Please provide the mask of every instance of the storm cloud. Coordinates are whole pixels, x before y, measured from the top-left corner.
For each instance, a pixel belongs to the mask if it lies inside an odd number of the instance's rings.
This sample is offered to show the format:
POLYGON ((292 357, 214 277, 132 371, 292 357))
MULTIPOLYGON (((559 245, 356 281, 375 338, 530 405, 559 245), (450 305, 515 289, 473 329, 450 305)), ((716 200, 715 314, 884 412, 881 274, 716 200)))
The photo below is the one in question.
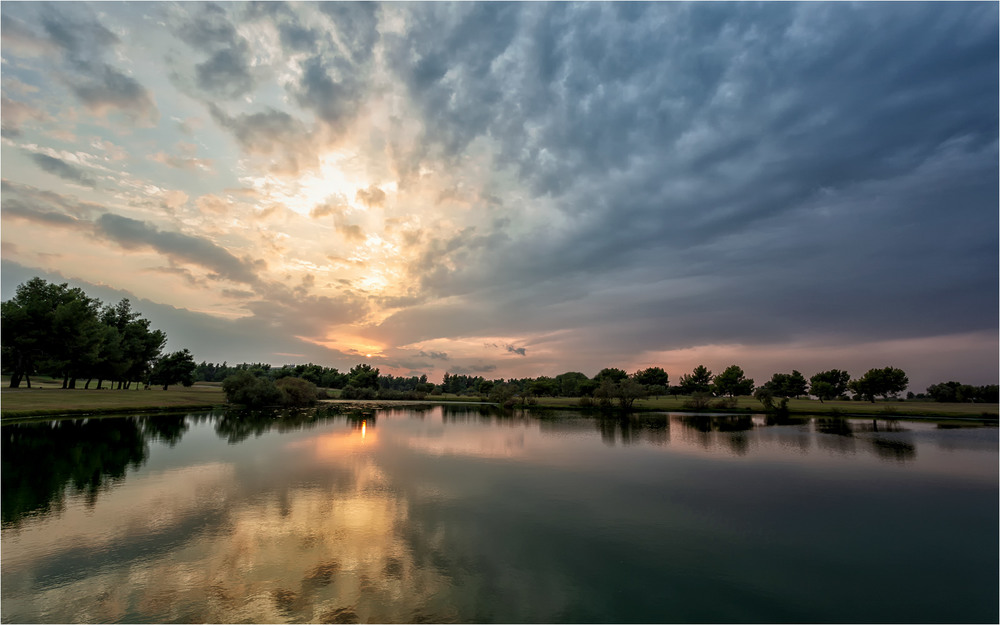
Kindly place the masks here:
POLYGON ((48 172, 67 180, 91 187, 96 186, 96 181, 79 168, 69 164, 61 159, 44 154, 36 153, 31 155, 32 160, 42 169, 48 172))
POLYGON ((207 239, 175 232, 161 230, 147 222, 105 212, 95 222, 95 231, 127 249, 148 247, 170 258, 199 265, 216 273, 220 276, 237 282, 252 283, 257 281, 253 263, 239 259, 226 250, 207 239))

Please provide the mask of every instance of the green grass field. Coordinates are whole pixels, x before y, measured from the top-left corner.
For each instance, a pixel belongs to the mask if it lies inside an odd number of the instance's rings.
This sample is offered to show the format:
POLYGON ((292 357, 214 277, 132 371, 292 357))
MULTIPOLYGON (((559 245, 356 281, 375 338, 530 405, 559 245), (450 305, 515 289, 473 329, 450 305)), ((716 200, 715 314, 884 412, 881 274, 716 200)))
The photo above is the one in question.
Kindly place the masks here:
POLYGON ((0 414, 3 418, 42 415, 81 414, 191 408, 207 408, 227 403, 221 387, 197 384, 191 387, 174 386, 165 391, 158 387, 143 391, 141 386, 130 390, 60 389, 61 383, 43 383, 39 386, 33 381, 33 388, 8 389, 9 381, 3 380, 4 386, 0 391, 0 414))

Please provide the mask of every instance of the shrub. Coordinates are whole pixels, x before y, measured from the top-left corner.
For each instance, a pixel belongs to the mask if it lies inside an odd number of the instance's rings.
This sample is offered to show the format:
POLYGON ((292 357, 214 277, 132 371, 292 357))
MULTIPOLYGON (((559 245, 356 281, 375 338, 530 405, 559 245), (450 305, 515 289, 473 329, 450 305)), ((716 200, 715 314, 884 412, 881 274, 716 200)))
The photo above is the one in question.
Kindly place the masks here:
POLYGON ((341 391, 340 399, 365 400, 371 400, 376 398, 376 390, 369 387, 360 387, 349 385, 341 391))
POLYGON ((733 409, 737 408, 738 404, 738 400, 734 397, 729 397, 725 398, 721 398, 711 405, 716 408, 723 409, 733 409))
POLYGON ((258 407, 281 404, 284 394, 270 377, 258 377, 247 371, 241 371, 226 378, 221 385, 229 403, 243 405, 249 407, 258 407))
POLYGON ((699 391, 694 392, 689 400, 684 402, 683 408, 699 410, 709 407, 711 396, 709 393, 699 391))
POLYGON ((318 394, 317 387, 311 382, 302 378, 296 377, 284 377, 275 384, 282 394, 282 403, 288 406, 310 406, 315 404, 318 399, 318 394))
POLYGON ((423 400, 426 394, 420 391, 412 390, 403 391, 391 389, 380 389, 376 395, 377 399, 382 400, 423 400))

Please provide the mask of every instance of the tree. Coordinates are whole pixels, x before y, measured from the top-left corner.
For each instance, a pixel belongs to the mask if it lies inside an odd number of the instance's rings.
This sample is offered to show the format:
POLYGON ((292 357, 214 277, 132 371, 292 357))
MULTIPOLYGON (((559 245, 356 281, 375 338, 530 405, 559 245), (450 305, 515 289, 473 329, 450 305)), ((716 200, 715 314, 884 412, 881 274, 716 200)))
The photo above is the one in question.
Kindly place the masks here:
POLYGON ((714 382, 714 389, 716 394, 721 395, 726 395, 733 397, 740 395, 749 395, 753 392, 754 386, 754 380, 746 378, 742 368, 736 365, 732 365, 716 376, 714 382))
POLYGON ((702 365, 698 365, 691 374, 682 375, 680 379, 680 388, 684 394, 692 395, 696 392, 701 392, 706 393, 710 392, 713 378, 712 372, 702 365))
POLYGON ((660 367, 650 367, 637 371, 632 377, 638 383, 647 386, 661 386, 665 387, 669 385, 669 375, 660 367))
POLYGON ((614 385, 612 395, 618 400, 620 409, 627 411, 631 409, 635 400, 646 397, 647 395, 646 387, 633 379, 627 378, 614 385))
POLYGON ((802 374, 798 370, 793 370, 791 374, 779 373, 772 374, 772 379, 763 385, 775 397, 779 397, 790 398, 805 395, 808 383, 802 374))
POLYGON ((927 388, 927 395, 936 402, 972 402, 997 403, 998 391, 998 385, 973 386, 952 381, 932 385, 927 388))
POLYGON ((576 397, 583 394, 583 389, 590 380, 586 375, 580 372, 566 372, 555 377, 555 380, 559 386, 559 395, 565 397, 576 397))
POLYGON ((52 284, 36 277, 18 286, 12 299, 2 303, 0 311, 4 366, 11 371, 10 387, 17 388, 24 378, 30 387, 30 376, 43 368, 64 376, 64 382, 68 382, 69 375, 96 359, 97 347, 99 342, 96 303, 78 288, 70 289, 67 284, 52 284))
POLYGON ((123 343, 124 356, 127 366, 123 379, 118 379, 118 389, 124 381, 127 387, 129 382, 147 379, 152 367, 159 357, 168 337, 160 330, 151 330, 149 321, 140 317, 128 323, 125 327, 122 343, 123 343))
POLYGON ((357 388, 365 388, 378 389, 379 369, 372 367, 366 363, 360 363, 351 369, 348 374, 348 385, 357 388))
POLYGON ((83 375, 97 363, 99 348, 102 336, 101 325, 98 316, 100 302, 96 299, 90 298, 79 288, 68 289, 65 284, 58 286, 58 296, 53 302, 54 306, 51 318, 50 338, 51 342, 45 362, 50 374, 63 378, 63 388, 75 388, 76 378, 83 375))
POLYGON ((513 384, 501 382, 497 382, 491 387, 489 395, 489 400, 505 408, 508 408, 514 405, 517 393, 517 387, 513 384))
POLYGON ((593 380, 599 384, 606 380, 615 383, 619 382, 627 378, 628 374, 624 370, 616 368, 604 368, 599 373, 594 376, 593 380))
POLYGON ((556 396, 559 391, 558 383, 552 378, 545 376, 541 376, 532 382, 531 383, 529 389, 532 395, 539 396, 556 396))
POLYGON ((817 397, 822 401, 835 398, 845 393, 849 383, 850 377, 848 372, 836 369, 817 373, 810 378, 810 386, 809 393, 817 397))
POLYGON ((194 373, 196 366, 192 355, 188 349, 183 350, 169 354, 158 359, 152 369, 150 376, 150 383, 162 385, 163 391, 168 390, 168 385, 180 383, 187 387, 191 386, 194 381, 194 373))
POLYGON ((862 398, 874 403, 876 395, 887 398, 904 391, 908 384, 908 378, 903 370, 888 366, 882 369, 870 369, 860 378, 849 383, 849 389, 862 398))

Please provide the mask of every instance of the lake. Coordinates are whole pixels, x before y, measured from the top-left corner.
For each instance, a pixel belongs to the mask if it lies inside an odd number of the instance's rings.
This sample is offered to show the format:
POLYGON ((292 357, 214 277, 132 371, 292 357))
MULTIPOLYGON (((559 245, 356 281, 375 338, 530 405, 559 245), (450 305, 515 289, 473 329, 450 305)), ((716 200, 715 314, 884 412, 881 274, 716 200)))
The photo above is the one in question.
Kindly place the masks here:
POLYGON ((567 412, 501 414, 483 406, 453 405, 346 412, 340 407, 281 414, 213 412, 35 422, 3 425, 0 611, 3 623, 63 622, 996 622, 1000 619, 998 433, 997 427, 946 427, 927 422, 824 418, 784 419, 666 414, 603 418, 567 412))

